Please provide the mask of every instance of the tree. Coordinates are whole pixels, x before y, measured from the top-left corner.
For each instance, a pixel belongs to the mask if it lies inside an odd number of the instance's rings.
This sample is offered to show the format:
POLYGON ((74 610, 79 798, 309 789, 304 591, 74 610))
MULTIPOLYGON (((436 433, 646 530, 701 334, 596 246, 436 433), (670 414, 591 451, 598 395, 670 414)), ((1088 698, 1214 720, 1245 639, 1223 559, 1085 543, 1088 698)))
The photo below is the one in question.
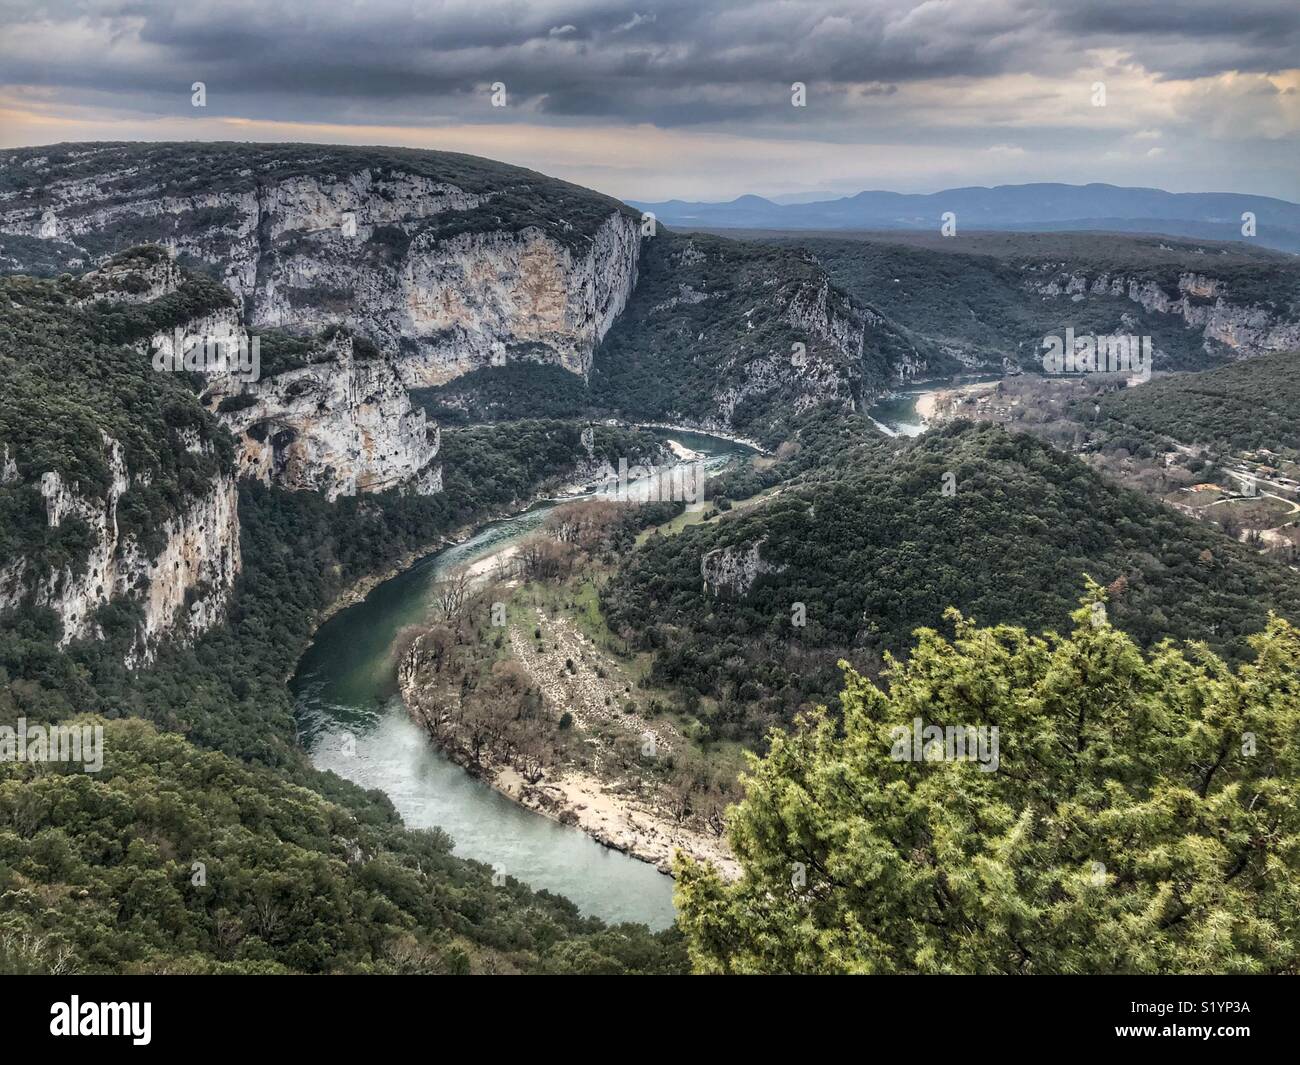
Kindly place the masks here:
POLYGON ((449 571, 446 577, 433 585, 432 597, 441 619, 447 621, 454 620, 460 613, 470 592, 473 582, 469 567, 459 566, 449 571))
POLYGON ((711 867, 679 859, 677 901, 693 965, 705 972, 1136 973, 1294 973, 1300 970, 1300 751, 1300 632, 1275 616, 1252 641, 1256 659, 1234 672, 1204 647, 1161 644, 1148 656, 1093 608, 1105 593, 1092 582, 1072 635, 1036 637, 1010 626, 978 629, 954 611, 955 639, 924 629, 907 664, 890 661, 888 694, 846 667, 843 726, 819 708, 788 735, 774 730, 768 756, 751 759, 746 798, 729 815, 729 837, 745 875, 726 885, 711 867), (898 740, 923 724, 998 727, 995 760, 899 760, 898 740))

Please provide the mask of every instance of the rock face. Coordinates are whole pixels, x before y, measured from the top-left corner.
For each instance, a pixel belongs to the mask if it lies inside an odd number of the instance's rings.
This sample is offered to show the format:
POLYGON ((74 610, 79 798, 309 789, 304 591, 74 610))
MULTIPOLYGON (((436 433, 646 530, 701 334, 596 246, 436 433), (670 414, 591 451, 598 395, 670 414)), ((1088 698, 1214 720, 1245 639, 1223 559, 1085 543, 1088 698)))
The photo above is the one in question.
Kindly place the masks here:
POLYGON ((47 525, 53 529, 70 520, 83 520, 90 533, 90 546, 85 562, 36 577, 24 557, 0 566, 0 613, 25 601, 54 610, 63 625, 61 647, 76 639, 103 636, 93 618, 96 608, 122 597, 137 602, 144 613, 126 663, 133 666, 152 660, 158 639, 165 634, 190 637, 207 629, 223 616, 241 563, 237 519, 237 492, 233 477, 220 475, 158 530, 163 548, 150 552, 135 535, 120 533, 117 504, 134 483, 119 442, 104 434, 103 443, 112 481, 105 497, 82 495, 77 484, 66 484, 57 472, 46 472, 39 478, 39 490, 45 501, 47 525))
MULTIPOLYGON (((171 256, 159 254, 155 249, 148 249, 152 253, 118 257, 83 275, 82 280, 91 291, 83 302, 98 303, 146 304, 175 293, 185 281, 185 274, 171 256)), ((236 320, 232 309, 230 321, 236 320)))
POLYGON ((850 412, 860 409, 867 398, 912 374, 925 361, 883 316, 856 304, 830 281, 825 270, 810 256, 787 250, 697 234, 662 233, 644 242, 637 291, 601 347, 592 377, 594 390, 630 416, 772 441, 792 417, 823 405, 850 412))
POLYGON ((848 413, 856 409, 863 397, 863 359, 868 315, 851 304, 821 276, 790 287, 790 292, 770 295, 779 301, 785 299, 780 320, 800 339, 801 349, 783 349, 751 359, 743 365, 743 380, 718 389, 715 398, 720 417, 714 425, 725 432, 733 427, 738 406, 757 397, 780 395, 787 397, 790 409, 795 414, 829 403, 848 413))
POLYGON ((762 538, 749 544, 716 549, 705 554, 701 561, 701 573, 704 590, 709 594, 734 598, 743 597, 762 573, 781 573, 785 566, 772 566, 760 557, 761 549, 767 538, 762 538))
MULTIPOLYGON (((311 347, 306 365, 261 376, 260 363, 255 373, 211 372, 201 400, 233 434, 239 447, 235 472, 292 490, 321 490, 330 498, 399 488, 424 494, 441 491, 441 471, 435 462, 439 447, 438 427, 428 425, 424 412, 413 407, 393 358, 344 331, 335 330, 311 347)), ((115 263, 84 276, 91 300, 144 302, 186 292, 187 275, 167 257, 137 257, 128 265, 115 263)), ((181 322, 171 330, 154 334, 144 346, 157 369, 183 363, 188 344, 211 340, 223 345, 252 344, 236 308, 226 307, 181 322)))
MULTIPOLYGON (((25 603, 52 609, 62 624, 61 643, 104 636, 95 618, 99 606, 126 599, 139 605, 141 617, 125 661, 130 667, 150 662, 162 637, 189 639, 223 618, 240 566, 237 477, 250 476, 291 489, 320 490, 330 497, 397 488, 426 494, 441 490, 437 431, 412 404, 391 356, 339 329, 316 342, 299 344, 298 361, 264 377, 227 371, 211 373, 200 401, 235 437, 234 461, 218 425, 207 419, 180 426, 153 444, 205 457, 201 468, 214 472, 205 485, 189 486, 153 526, 139 530, 139 498, 122 503, 133 489, 157 497, 153 468, 130 469, 123 444, 101 429, 106 479, 89 488, 54 470, 26 468, 7 442, 0 453, 0 485, 8 493, 40 492, 48 529, 72 526, 75 562, 43 562, 38 538, 22 557, 0 560, 0 613, 25 603), (136 532, 124 532, 119 513, 135 514, 136 532)), ((220 287, 195 276, 156 249, 145 249, 115 258, 66 286, 74 295, 69 312, 92 318, 102 311, 116 321, 123 305, 138 305, 149 321, 170 327, 137 343, 142 372, 177 369, 197 339, 227 343, 246 337, 240 313, 220 287)), ((198 406, 187 386, 179 385, 173 402, 183 397, 198 406)))
POLYGON ((1234 299, 1227 284, 1220 280, 1196 272, 1182 272, 1177 276, 1176 291, 1172 294, 1156 281, 1103 272, 1093 277, 1080 273, 1062 272, 1045 281, 1029 283, 1032 290, 1047 297, 1067 296, 1077 302, 1092 296, 1110 296, 1126 298, 1149 312, 1182 317, 1187 328, 1201 332, 1204 349, 1211 354, 1227 354, 1242 358, 1300 348, 1300 323, 1271 306, 1234 299))
POLYGON ((340 332, 328 341, 322 354, 310 364, 250 384, 223 374, 204 392, 203 399, 235 435, 239 446, 238 473, 293 490, 321 490, 329 498, 398 488, 424 495, 441 491, 441 468, 435 463, 439 448, 438 427, 428 425, 423 410, 414 409, 392 360, 368 345, 358 345, 350 335, 340 332))
POLYGON ((589 251, 579 257, 539 231, 465 235, 446 242, 415 240, 400 275, 402 306, 377 315, 387 329, 394 329, 413 339, 416 353, 403 361, 403 379, 411 386, 437 385, 474 368, 520 360, 554 363, 586 377, 594 350, 625 305, 635 282, 640 241, 636 222, 624 214, 611 214, 596 234, 589 251))
POLYGON ((0 153, 44 178, 43 188, 0 189, 0 232, 66 243, 67 253, 90 263, 104 244, 164 242, 176 252, 212 265, 239 300, 247 327, 313 332, 339 322, 397 355, 401 380, 409 387, 440 384, 471 369, 515 361, 548 362, 585 376, 595 347, 623 308, 636 280, 640 242, 639 219, 612 201, 506 166, 484 179, 481 161, 432 153, 391 153, 306 146, 229 145, 206 173, 184 182, 172 181, 170 167, 196 165, 197 145, 90 146, 58 162, 28 153, 0 153), (445 179, 418 171, 432 168, 449 174, 445 179))
MULTIPOLYGON (((785 420, 820 404, 858 410, 869 397, 935 367, 885 315, 853 304, 809 255, 696 236, 643 233, 641 216, 615 200, 516 167, 437 152, 313 145, 89 144, 0 151, 0 266, 25 258, 47 270, 101 262, 107 253, 144 243, 165 244, 185 266, 197 261, 233 293, 243 327, 251 334, 274 329, 307 336, 339 325, 388 354, 405 388, 436 388, 479 368, 532 363, 553 365, 586 379, 611 412, 757 437, 759 425, 777 436, 785 420)), ((357 485, 391 483, 387 472, 357 477, 357 485)), ((168 277, 161 275, 140 297, 168 290, 168 277)), ((299 477, 294 483, 322 484, 320 477, 299 477)), ((356 451, 342 442, 326 451, 356 451)), ((253 464, 274 469, 273 458, 253 464)))

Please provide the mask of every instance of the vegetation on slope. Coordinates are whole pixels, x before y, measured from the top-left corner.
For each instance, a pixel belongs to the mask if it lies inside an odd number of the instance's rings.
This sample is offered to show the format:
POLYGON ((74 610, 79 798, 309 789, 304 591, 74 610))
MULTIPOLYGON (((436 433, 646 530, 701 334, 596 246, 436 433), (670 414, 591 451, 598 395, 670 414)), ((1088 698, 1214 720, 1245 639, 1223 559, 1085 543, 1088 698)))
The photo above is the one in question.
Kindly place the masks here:
POLYGON ((1018 627, 978 628, 958 616, 955 639, 924 630, 906 664, 891 667, 887 692, 849 670, 839 720, 814 712, 790 735, 773 735, 769 755, 752 763, 747 796, 730 814, 729 839, 745 871, 741 881, 725 886, 711 868, 680 862, 677 899, 693 965, 700 971, 738 973, 1206 973, 1293 974, 1300 970, 1300 753, 1294 740, 1300 725, 1300 633, 1280 619, 1252 639, 1257 661, 1234 672, 1205 650, 1162 647, 1147 657, 1123 631, 1097 623, 1089 603, 1069 637, 1034 637, 1018 627), (927 726, 998 728, 997 760, 933 760, 936 749, 898 742, 914 735, 917 718, 927 726))
POLYGON ((515 362, 499 366, 478 368, 438 387, 412 390, 412 399, 442 426, 482 422, 506 421, 535 418, 575 418, 595 416, 594 401, 584 379, 558 365, 527 362, 515 362))
POLYGON ((496 885, 489 866, 450 857, 451 840, 442 832, 404 830, 389 807, 351 809, 262 769, 255 769, 137 721, 114 721, 105 725, 103 770, 89 775, 80 766, 0 761, 0 972, 275 973, 659 972, 681 970, 677 934, 649 935, 642 926, 609 927, 579 916, 571 902, 510 880, 496 885))
POLYGON ((1114 434, 1126 429, 1145 434, 1157 434, 1188 445, 1205 445, 1224 450, 1241 451, 1265 448, 1277 452, 1300 452, 1300 353, 1291 352, 1248 359, 1199 374, 1162 376, 1138 388, 1115 392, 1101 400, 1100 427, 1114 434))
POLYGON ((637 285, 627 307, 597 350, 591 374, 591 391, 598 404, 642 420, 726 424, 768 442, 779 442, 792 415, 821 402, 850 413, 860 405, 866 387, 876 391, 886 381, 898 353, 880 339, 898 340, 886 327, 869 327, 863 357, 792 321, 792 304, 813 309, 824 291, 827 313, 847 325, 863 326, 862 312, 828 282, 823 271, 807 257, 791 255, 786 249, 703 236, 685 237, 663 232, 644 243, 637 285), (791 361, 794 344, 806 345, 803 362, 791 361), (719 410, 729 391, 734 408, 719 410))
POLYGON ((527 417, 621 418, 731 428, 775 446, 791 433, 804 414, 820 406, 847 416, 903 373, 954 369, 958 365, 936 348, 837 290, 813 260, 788 249, 710 237, 685 237, 662 230, 642 244, 637 284, 627 307, 595 352, 589 383, 558 367, 523 362, 479 369, 437 387, 414 393, 430 415, 449 425, 527 417), (804 344, 803 354, 795 356, 795 344, 804 344))
POLYGON ((909 443, 863 444, 785 488, 764 505, 669 538, 652 538, 631 556, 605 592, 603 603, 612 628, 656 655, 652 679, 694 693, 701 719, 716 736, 758 743, 771 725, 788 722, 797 707, 836 697, 835 660, 843 655, 868 672, 879 668, 885 652, 903 653, 915 628, 935 624, 950 604, 986 623, 1017 623, 1036 631, 1064 625, 1085 574, 1111 586, 1113 616, 1145 646, 1164 638, 1201 639, 1228 656, 1245 654, 1247 636, 1262 630, 1269 606, 1300 618, 1300 576, 1135 492, 1114 487, 1079 461, 1025 436, 1010 436, 997 427, 956 423, 909 443), (706 554, 728 548, 736 558, 755 548, 767 568, 747 590, 705 590, 701 573, 706 554), (945 474, 952 473, 953 495, 944 495, 945 474), (797 625, 797 604, 803 604, 804 626, 797 625))
POLYGON ((173 294, 145 304, 90 301, 90 283, 65 276, 51 281, 20 277, 0 278, 0 377, 6 392, 0 407, 0 443, 17 474, 0 480, 0 558, 27 557, 33 564, 29 574, 33 579, 46 568, 83 561, 88 543, 84 523, 76 520, 46 529, 45 503, 36 485, 44 472, 56 472, 82 496, 105 498, 112 480, 104 434, 121 444, 123 459, 136 478, 119 503, 119 529, 124 535, 137 534, 148 546, 165 520, 208 487, 215 475, 233 468, 233 446, 228 434, 198 403, 189 374, 155 373, 141 343, 173 323, 231 305, 229 292, 205 278, 189 274, 188 282, 173 294))
MULTIPOLYGON (((936 234, 839 234, 832 236, 767 236, 777 244, 802 248, 814 255, 836 284, 861 303, 870 305, 927 342, 999 368, 1004 357, 1029 370, 1041 367, 1042 338, 1072 325, 1076 333, 1151 335, 1155 347, 1166 353, 1159 369, 1195 369, 1216 363, 1199 330, 1188 329, 1180 316, 1148 312, 1125 296, 1087 294, 1083 300, 1045 297, 1030 289, 1061 274, 1082 274, 1091 282, 1103 274, 1157 285, 1172 299, 1179 298, 1179 276, 1193 272, 1221 281, 1225 299, 1236 306, 1256 305, 1287 320, 1300 319, 1300 269, 1293 256, 1237 245, 1190 243, 1159 237, 1135 237, 1062 232, 1038 234, 975 233, 946 239, 936 234)), ((1216 356, 1232 355, 1220 346, 1216 356)))

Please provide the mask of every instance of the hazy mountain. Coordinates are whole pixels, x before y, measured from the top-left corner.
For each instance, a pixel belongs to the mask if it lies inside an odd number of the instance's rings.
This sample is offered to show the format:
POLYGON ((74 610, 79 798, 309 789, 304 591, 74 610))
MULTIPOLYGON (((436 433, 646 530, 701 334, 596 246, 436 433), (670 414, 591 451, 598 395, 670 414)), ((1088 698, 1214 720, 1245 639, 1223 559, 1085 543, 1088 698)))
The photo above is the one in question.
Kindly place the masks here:
POLYGON ((925 195, 873 190, 847 197, 808 203, 779 203, 750 194, 722 204, 674 200, 658 203, 628 201, 639 210, 650 211, 664 224, 693 227, 812 229, 938 229, 944 212, 956 213, 958 230, 1002 229, 1017 230, 1071 229, 1161 232, 1204 239, 1240 240, 1243 212, 1254 212, 1258 234, 1252 240, 1269 247, 1300 253, 1300 205, 1274 198, 1230 193, 1173 193, 1151 188, 1129 188, 1103 184, 1036 183, 1032 184, 956 188, 925 195))

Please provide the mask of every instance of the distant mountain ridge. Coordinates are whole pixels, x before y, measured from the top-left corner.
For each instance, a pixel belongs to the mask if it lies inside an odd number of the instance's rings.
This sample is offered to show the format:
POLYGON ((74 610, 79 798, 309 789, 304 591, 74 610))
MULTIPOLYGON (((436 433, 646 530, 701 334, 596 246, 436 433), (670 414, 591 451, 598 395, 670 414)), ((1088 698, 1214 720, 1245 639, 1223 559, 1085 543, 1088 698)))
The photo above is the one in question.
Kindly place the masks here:
POLYGON ((1270 197, 1231 193, 1171 193, 1159 189, 1098 184, 1035 183, 1031 184, 954 188, 930 194, 907 194, 873 189, 842 198, 806 203, 780 204, 753 194, 722 203, 673 200, 658 203, 626 201, 638 210, 650 211, 664 224, 686 227, 803 229, 938 229, 945 211, 956 214, 958 230, 1110 230, 1126 232, 1155 232, 1217 240, 1240 240, 1300 254, 1300 204, 1270 197), (1242 236, 1242 216, 1246 211, 1256 215, 1256 237, 1242 236))

